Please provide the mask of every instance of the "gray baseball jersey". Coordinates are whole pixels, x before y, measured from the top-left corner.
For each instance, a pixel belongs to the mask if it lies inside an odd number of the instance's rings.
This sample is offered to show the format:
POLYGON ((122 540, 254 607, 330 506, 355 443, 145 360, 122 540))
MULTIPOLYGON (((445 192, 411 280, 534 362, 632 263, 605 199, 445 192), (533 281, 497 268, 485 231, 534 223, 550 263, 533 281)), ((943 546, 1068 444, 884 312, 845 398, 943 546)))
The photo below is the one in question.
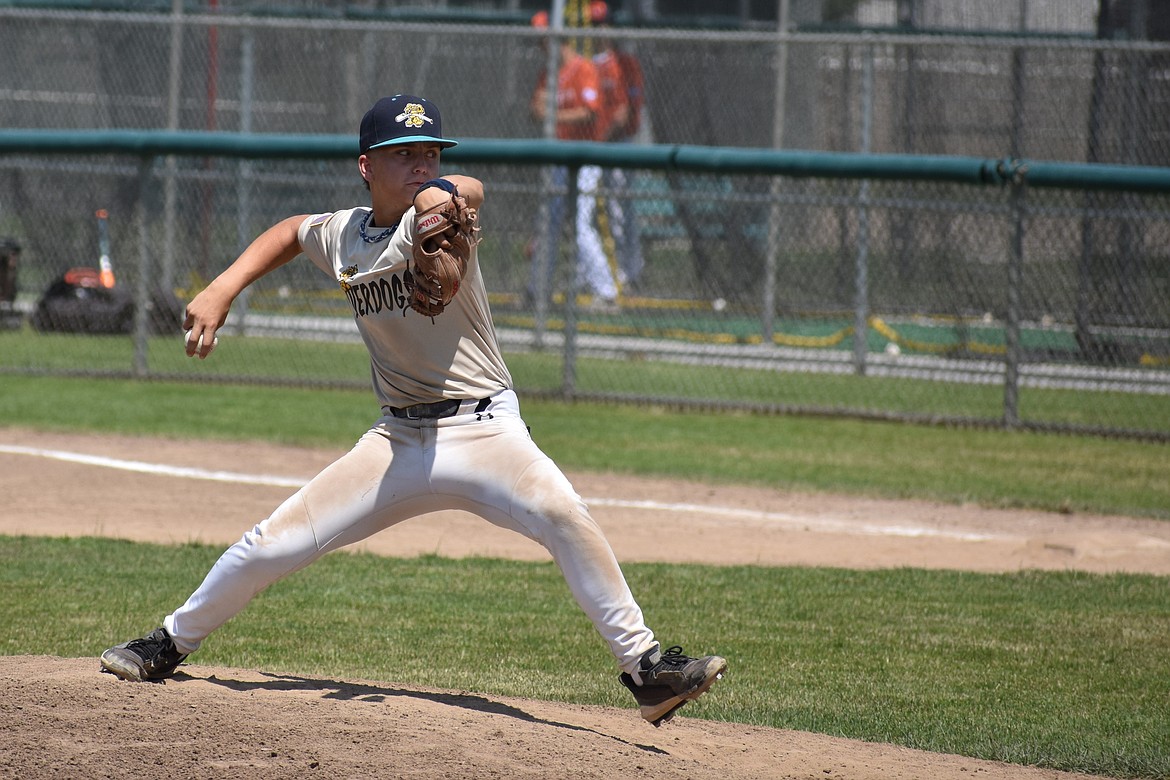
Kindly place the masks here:
MULTIPOLYGON (((310 216, 297 232, 305 255, 340 284, 351 306, 360 332, 370 354, 374 391, 383 407, 401 407, 447 399, 485 398, 512 387, 512 379, 498 347, 477 255, 473 248, 465 277, 456 296, 441 316, 429 320, 408 307, 403 278, 413 243, 414 207, 405 212, 399 226, 388 239, 371 244, 362 238, 357 225, 371 213, 367 207, 310 216)), ((383 230, 370 228, 369 233, 377 235, 383 230)))

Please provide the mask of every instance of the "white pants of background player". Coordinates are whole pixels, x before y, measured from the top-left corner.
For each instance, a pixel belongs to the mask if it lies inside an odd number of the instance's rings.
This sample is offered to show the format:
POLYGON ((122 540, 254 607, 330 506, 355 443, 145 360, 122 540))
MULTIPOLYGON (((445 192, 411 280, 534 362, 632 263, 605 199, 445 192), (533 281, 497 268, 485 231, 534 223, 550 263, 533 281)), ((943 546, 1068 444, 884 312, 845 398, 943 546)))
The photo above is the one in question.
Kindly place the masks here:
POLYGON ((607 541, 561 470, 531 441, 512 390, 498 394, 484 412, 475 413, 476 401, 464 402, 455 416, 437 420, 405 420, 388 416, 380 419, 347 454, 329 466, 226 551, 186 603, 163 621, 180 652, 194 652, 208 635, 239 612, 264 588, 333 550, 355 543, 408 518, 440 510, 465 510, 539 542, 552 554, 574 597, 607 643, 621 668, 630 673, 654 641, 607 541))
POLYGON ((639 284, 645 263, 641 247, 641 237, 633 201, 628 199, 627 189, 629 185, 626 171, 621 168, 607 169, 603 177, 603 184, 612 192, 605 200, 610 232, 614 240, 619 270, 619 280, 622 287, 639 284))
MULTIPOLYGON (((574 227, 576 238, 577 284, 591 290, 594 295, 603 300, 612 301, 617 298, 618 291, 601 238, 595 223, 597 195, 601 184, 602 170, 599 166, 587 165, 579 168, 577 178, 578 195, 576 199, 574 227)), ((548 218, 552 227, 552 246, 545 257, 536 257, 532 266, 528 292, 535 296, 540 287, 537 282, 540 274, 545 274, 544 290, 552 291, 556 260, 559 255, 560 237, 566 198, 557 195, 550 202, 548 218)), ((558 188, 565 188, 568 180, 568 169, 560 167, 553 169, 553 185, 558 188)))

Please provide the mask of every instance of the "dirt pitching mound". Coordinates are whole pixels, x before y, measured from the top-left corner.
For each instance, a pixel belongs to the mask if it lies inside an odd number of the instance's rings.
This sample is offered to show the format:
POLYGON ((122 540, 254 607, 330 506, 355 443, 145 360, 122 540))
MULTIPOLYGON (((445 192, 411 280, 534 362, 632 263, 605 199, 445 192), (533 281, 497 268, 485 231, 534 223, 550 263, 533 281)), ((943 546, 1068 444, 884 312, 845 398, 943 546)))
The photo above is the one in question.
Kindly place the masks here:
POLYGON ((659 780, 781 780, 785 778, 983 780, 1068 780, 1068 774, 797 732, 675 717, 659 730, 640 720, 634 710, 569 705, 359 680, 341 680, 189 665, 164 684, 130 684, 98 671, 97 660, 30 656, 0 657, 0 776, 24 780, 127 777, 274 780, 281 778, 408 778, 422 780, 465 780, 469 778, 655 778, 659 780))

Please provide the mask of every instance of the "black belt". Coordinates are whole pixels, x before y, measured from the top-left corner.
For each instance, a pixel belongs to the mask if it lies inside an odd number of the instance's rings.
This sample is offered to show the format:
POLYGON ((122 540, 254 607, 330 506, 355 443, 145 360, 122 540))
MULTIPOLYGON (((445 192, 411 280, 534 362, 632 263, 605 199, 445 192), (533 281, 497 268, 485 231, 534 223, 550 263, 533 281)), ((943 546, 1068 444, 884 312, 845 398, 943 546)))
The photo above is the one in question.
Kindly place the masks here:
MULTIPOLYGON (((447 399, 439 402, 418 404, 406 407, 386 407, 391 416, 402 419, 439 419, 454 416, 465 399, 447 399)), ((478 400, 475 410, 478 414, 486 410, 491 401, 491 397, 478 400)))

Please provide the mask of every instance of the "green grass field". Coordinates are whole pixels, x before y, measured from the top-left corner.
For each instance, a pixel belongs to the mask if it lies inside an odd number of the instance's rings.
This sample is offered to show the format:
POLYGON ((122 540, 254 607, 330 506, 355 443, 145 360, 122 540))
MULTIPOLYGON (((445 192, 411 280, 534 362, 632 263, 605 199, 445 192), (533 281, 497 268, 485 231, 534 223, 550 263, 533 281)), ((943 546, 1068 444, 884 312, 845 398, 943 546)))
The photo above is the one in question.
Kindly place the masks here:
MULTIPOLYGON (((576 362, 575 392, 581 395, 643 398, 820 410, 857 415, 904 415, 997 424, 1003 418, 1004 388, 1000 385, 921 379, 810 373, 683 364, 630 357, 624 359, 585 357, 576 362)), ((188 360, 175 337, 150 337, 142 355, 136 356, 133 341, 125 336, 78 336, 73 334, 39 333, 26 329, 0 332, 0 372, 111 375, 140 375, 146 372, 167 379, 283 383, 293 386, 330 385, 366 391, 369 380, 368 356, 360 343, 343 344, 250 336, 232 336, 209 361, 188 360)), ((1023 423, 1132 431, 1166 435, 1170 430, 1170 405, 1164 395, 1024 387, 1020 390, 1018 414, 1023 423)), ((506 356, 518 388, 528 394, 561 395, 566 370, 559 350, 514 353, 506 356)), ((582 333, 624 334, 631 326, 597 321, 578 323, 582 333)), ((645 334, 635 328, 631 333, 664 339, 671 329, 645 334)), ((873 352, 881 352, 883 341, 873 343, 873 352)))
MULTIPOLYGON (((812 731, 970 756, 1122 777, 1170 778, 1170 682, 1170 577, 1043 572, 993 575, 908 569, 868 572, 827 569, 633 564, 625 573, 662 640, 730 657, 733 671, 716 692, 687 711, 692 716, 812 731)), ((881 423, 525 401, 525 415, 539 443, 565 467, 878 496, 919 496, 945 501, 1169 517, 1165 444, 881 423)), ((603 645, 574 604, 553 565, 494 560, 396 559, 338 553, 270 588, 205 644, 197 662, 306 674, 349 676, 496 694, 631 707, 603 645)), ((149 630, 196 586, 221 549, 195 545, 170 547, 105 540, 7 537, 0 540, 0 623, 7 652, 94 656, 111 644, 149 630)), ((249 440, 347 448, 375 415, 368 391, 318 390, 0 375, 0 426, 249 440)))

